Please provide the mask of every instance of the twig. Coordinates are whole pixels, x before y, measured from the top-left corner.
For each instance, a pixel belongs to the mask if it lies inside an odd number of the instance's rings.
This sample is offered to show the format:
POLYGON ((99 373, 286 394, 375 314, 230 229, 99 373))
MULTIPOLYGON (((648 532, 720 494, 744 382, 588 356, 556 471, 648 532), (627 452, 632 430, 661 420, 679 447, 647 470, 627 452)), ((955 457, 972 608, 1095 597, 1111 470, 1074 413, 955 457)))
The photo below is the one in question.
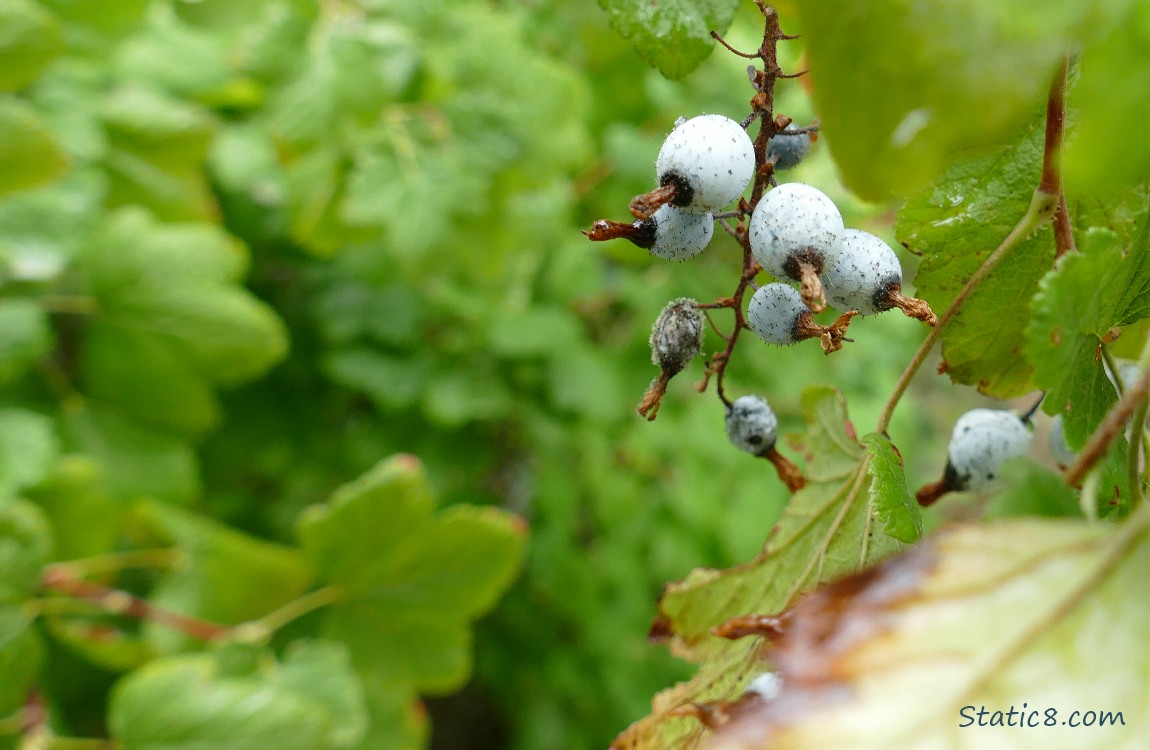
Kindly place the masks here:
POLYGON ((1116 405, 1110 411, 1079 453, 1078 457, 1074 463, 1063 475, 1064 483, 1075 487, 1106 452, 1111 442, 1124 431, 1125 425, 1135 411, 1139 409, 1150 393, 1150 368, 1144 367, 1137 382, 1130 385, 1116 405))
POLYGON ((41 575, 41 585, 45 588, 87 600, 106 612, 141 619, 148 619, 158 622, 199 640, 208 642, 226 637, 233 631, 231 627, 184 615, 156 606, 145 600, 120 590, 81 580, 73 576, 67 566, 49 565, 41 575))
POLYGON ((1069 65, 1069 57, 1064 57, 1051 88, 1047 105, 1043 171, 1039 186, 1040 191, 1058 195, 1058 203, 1054 218, 1054 235, 1056 250, 1056 259, 1076 249, 1062 183, 1061 160, 1066 114, 1066 88, 1069 65))

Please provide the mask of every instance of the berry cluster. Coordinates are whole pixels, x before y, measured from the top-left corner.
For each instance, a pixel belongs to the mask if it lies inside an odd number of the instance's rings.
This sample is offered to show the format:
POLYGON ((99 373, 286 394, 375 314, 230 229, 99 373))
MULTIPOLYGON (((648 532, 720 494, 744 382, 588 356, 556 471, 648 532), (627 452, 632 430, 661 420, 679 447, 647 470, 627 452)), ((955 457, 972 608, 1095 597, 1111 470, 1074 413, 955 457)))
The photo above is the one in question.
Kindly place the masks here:
POLYGON ((742 123, 717 113, 679 119, 660 147, 655 163, 656 188, 630 201, 631 223, 599 220, 585 233, 593 242, 624 238, 662 259, 683 261, 701 254, 713 239, 717 222, 743 246, 743 263, 735 294, 706 304, 684 298, 670 302, 656 320, 651 336, 652 361, 661 369, 638 407, 639 413, 654 420, 671 377, 685 369, 701 350, 704 324, 710 309, 731 308, 736 322, 730 335, 716 331, 726 342, 725 349, 710 356, 700 390, 716 375, 716 392, 725 405, 728 437, 738 448, 771 461, 792 491, 804 485, 797 468, 774 449, 776 420, 765 399, 752 395, 730 401, 723 391, 723 377, 741 330, 748 329, 770 344, 789 345, 808 338, 818 339, 825 354, 841 349, 852 317, 875 314, 896 307, 933 325, 936 319, 925 302, 902 295, 902 270, 894 251, 877 237, 845 226, 837 206, 817 188, 803 183, 776 184, 774 173, 796 167, 808 155, 817 127, 797 128, 787 116, 772 116, 770 91, 780 73, 773 55, 763 52, 773 42, 789 38, 768 21, 760 54, 764 69, 749 68, 749 79, 756 90, 751 115, 742 123), (842 313, 827 325, 817 322, 813 316, 826 309, 828 301, 842 313), (755 281, 761 270, 775 277, 761 287, 755 281), (753 141, 746 128, 758 121, 758 137, 753 141), (749 202, 742 194, 753 185, 749 202), (748 306, 743 297, 754 290, 748 306))
POLYGON ((779 281, 762 287, 753 296, 748 313, 750 327, 766 342, 785 346, 809 338, 819 338, 826 353, 839 349, 852 314, 872 315, 897 307, 908 315, 934 326, 938 320, 924 301, 902 295, 902 268, 894 251, 881 239, 861 230, 845 228, 840 212, 831 200, 817 188, 803 183, 786 183, 768 192, 755 207, 749 225, 750 248, 761 266, 777 278, 801 283, 801 295, 779 281), (810 314, 825 310, 827 301, 845 314, 828 327, 815 324, 810 314))

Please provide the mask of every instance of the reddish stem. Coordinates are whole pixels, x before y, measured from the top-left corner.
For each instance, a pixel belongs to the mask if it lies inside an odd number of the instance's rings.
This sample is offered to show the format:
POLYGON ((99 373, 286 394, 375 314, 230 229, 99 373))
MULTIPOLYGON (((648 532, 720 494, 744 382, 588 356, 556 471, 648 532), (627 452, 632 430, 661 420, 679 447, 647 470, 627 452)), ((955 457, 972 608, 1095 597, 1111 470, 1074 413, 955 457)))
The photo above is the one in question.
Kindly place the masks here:
POLYGON ((51 566, 42 573, 41 582, 43 587, 89 601, 104 611, 139 619, 149 619, 165 625, 194 638, 207 642, 222 638, 230 634, 233 628, 167 610, 156 606, 145 600, 123 591, 78 579, 59 566, 51 566))

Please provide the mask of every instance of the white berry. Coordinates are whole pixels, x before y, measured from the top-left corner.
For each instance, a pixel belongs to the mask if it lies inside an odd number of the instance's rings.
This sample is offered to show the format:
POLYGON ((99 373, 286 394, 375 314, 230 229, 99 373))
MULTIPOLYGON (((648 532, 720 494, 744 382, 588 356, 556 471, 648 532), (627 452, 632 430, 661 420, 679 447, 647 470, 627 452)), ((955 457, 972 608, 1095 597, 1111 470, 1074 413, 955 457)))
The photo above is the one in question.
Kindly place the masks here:
POLYGON ((820 274, 828 303, 840 310, 856 310, 863 315, 872 315, 895 307, 888 294, 893 290, 901 290, 902 280, 901 265, 895 252, 879 237, 859 229, 843 229, 839 236, 838 248, 820 274))
POLYGON ((738 198, 750 182, 755 168, 754 148, 751 139, 739 123, 722 115, 710 114, 692 118, 676 125, 661 147, 656 162, 657 179, 660 185, 675 184, 681 192, 673 201, 676 206, 693 213, 705 213, 718 211, 738 198))
POLYGON ((980 491, 993 486, 1003 462, 1010 458, 1027 454, 1032 436, 1020 417, 1008 411, 979 408, 967 412, 958 419, 953 430, 948 450, 947 479, 956 490, 980 491))
POLYGON ((730 442, 741 450, 757 456, 761 455, 774 446, 776 441, 778 422, 766 399, 759 396, 744 396, 737 399, 728 407, 726 417, 726 429, 730 442))
POLYGON ((798 291, 786 284, 775 282, 764 285, 755 292, 748 306, 747 323, 754 332, 767 343, 782 345, 796 344, 800 339, 797 329, 800 315, 810 313, 798 291))
POLYGON ((669 260, 684 260, 700 254, 707 246, 713 235, 714 219, 710 213, 694 214, 667 204, 662 206, 650 217, 644 221, 653 223, 653 242, 647 249, 652 255, 669 260))
POLYGON ((783 686, 783 681, 781 676, 776 672, 765 672, 757 677, 749 683, 746 689, 745 693, 755 693, 765 700, 770 700, 775 698, 781 693, 783 686))
POLYGON ((832 258, 837 249, 837 239, 844 229, 841 214, 830 199, 815 187, 802 183, 785 183, 769 191, 757 204, 750 220, 749 239, 753 253, 765 270, 780 279, 802 280, 799 262, 809 263, 817 274, 832 258))

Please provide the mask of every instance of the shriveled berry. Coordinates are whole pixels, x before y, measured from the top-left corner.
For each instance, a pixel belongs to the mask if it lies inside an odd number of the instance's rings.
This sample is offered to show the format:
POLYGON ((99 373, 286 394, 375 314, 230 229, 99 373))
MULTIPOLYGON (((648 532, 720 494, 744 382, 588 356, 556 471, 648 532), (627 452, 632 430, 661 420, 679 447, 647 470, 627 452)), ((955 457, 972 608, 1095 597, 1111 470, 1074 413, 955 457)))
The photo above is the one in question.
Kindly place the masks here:
POLYGON ((705 324, 705 317, 698 307, 697 301, 690 298, 679 298, 667 304, 654 323, 649 340, 652 353, 652 361, 664 371, 672 374, 677 373, 686 367, 700 352, 702 344, 705 324))

